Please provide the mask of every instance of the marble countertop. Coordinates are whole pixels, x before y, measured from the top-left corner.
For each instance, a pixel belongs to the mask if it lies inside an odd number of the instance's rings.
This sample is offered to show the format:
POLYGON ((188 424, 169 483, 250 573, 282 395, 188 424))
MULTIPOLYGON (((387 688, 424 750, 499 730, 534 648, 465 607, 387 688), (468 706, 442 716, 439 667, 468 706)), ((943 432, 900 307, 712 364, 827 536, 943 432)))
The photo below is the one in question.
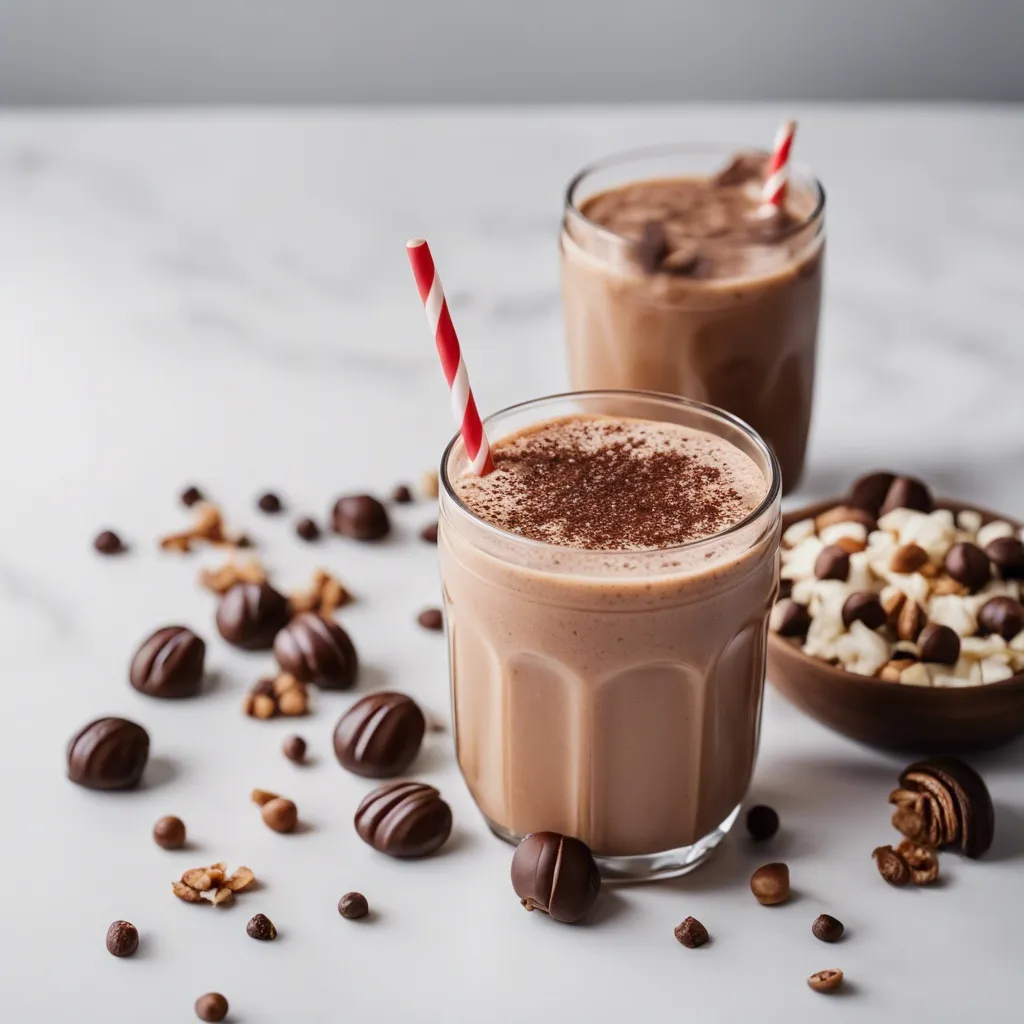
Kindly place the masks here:
POLYGON ((349 695, 318 695, 313 716, 301 723, 315 762, 300 770, 278 753, 289 722, 256 723, 237 710, 245 688, 270 662, 227 649, 213 631, 211 599, 195 585, 198 567, 219 557, 161 555, 154 538, 184 522, 175 494, 196 481, 260 541, 263 558, 284 587, 300 586, 318 564, 333 568, 360 598, 343 616, 365 664, 360 691, 391 685, 411 693, 439 718, 448 717, 444 640, 415 626, 417 611, 439 600, 434 551, 415 536, 433 514, 426 503, 398 509, 396 539, 373 551, 336 539, 305 547, 289 524, 254 511, 253 496, 272 487, 298 512, 322 515, 338 493, 385 490, 433 465, 452 430, 444 386, 406 263, 405 238, 426 235, 441 269, 483 411, 563 388, 556 236, 563 185, 582 163, 616 148, 674 139, 768 140, 781 113, 800 117, 799 151, 828 188, 829 261, 810 470, 797 499, 836 492, 855 472, 884 464, 923 475, 944 493, 1024 513, 1024 189, 1024 110, 1015 107, 809 107, 784 112, 773 107, 101 114, 0 116, 0 475, 0 629, 5 699, 0 1014, 6 1022, 184 1022, 202 991, 227 993, 234 1021, 579 1021, 907 1019, 960 1020, 962 1009, 1007 1020, 1018 961, 1015 906, 1024 895, 1024 745, 976 758, 997 800, 997 843, 985 863, 945 856, 935 890, 893 891, 877 877, 869 852, 893 838, 886 799, 902 761, 839 740, 769 693, 752 799, 777 806, 784 829, 764 854, 735 834, 698 873, 670 883, 610 890, 591 924, 570 930, 521 912, 507 880, 510 849, 488 834, 458 775, 447 734, 431 735, 415 771, 449 796, 458 827, 443 855, 413 865, 387 861, 356 838, 349 816, 367 785, 336 767, 328 740, 349 695), (127 796, 87 793, 63 778, 63 744, 82 723, 102 713, 125 713, 151 730, 154 756, 143 788, 127 796), (200 700, 164 705, 136 694, 125 681, 136 643, 154 627, 177 620, 206 636, 214 685, 200 700), (174 900, 168 883, 185 868, 221 859, 251 865, 264 885, 229 911, 197 909, 174 900), (757 908, 746 888, 751 869, 769 858, 788 860, 798 898, 776 909, 757 908), (287 838, 268 832, 247 797, 254 785, 292 795, 309 829, 287 838), (113 918, 134 920, 144 937, 139 956, 119 962, 104 951, 104 932, 113 918), (166 854, 148 838, 153 820, 173 812, 187 821, 194 849, 166 854), (672 926, 691 913, 709 926, 714 942, 697 952, 676 945, 672 926), (846 993, 830 1000, 807 990, 806 975, 835 965, 847 972, 846 993), (339 919, 334 904, 350 888, 366 892, 376 918, 356 925, 339 919), (90 549, 92 533, 109 524, 133 545, 127 557, 103 560, 90 549), (827 948, 809 934, 820 911, 844 920, 847 939, 827 948), (243 929, 257 910, 278 924, 277 943, 252 943, 243 929))

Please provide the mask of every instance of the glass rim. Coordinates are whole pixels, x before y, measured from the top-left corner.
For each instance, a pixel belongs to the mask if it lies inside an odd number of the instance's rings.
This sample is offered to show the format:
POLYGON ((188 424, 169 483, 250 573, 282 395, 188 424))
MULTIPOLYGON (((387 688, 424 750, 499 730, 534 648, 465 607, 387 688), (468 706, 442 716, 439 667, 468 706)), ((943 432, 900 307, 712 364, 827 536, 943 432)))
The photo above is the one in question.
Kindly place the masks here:
POLYGON ((492 413, 483 420, 485 436, 489 437, 488 426, 499 417, 549 403, 576 398, 591 398, 628 396, 662 402, 697 410, 729 424, 747 437, 764 457, 770 472, 766 494, 760 503, 741 520, 718 533, 666 547, 636 550, 614 549, 587 549, 550 543, 526 537, 485 520, 466 505, 456 493, 448 473, 448 466, 452 453, 462 441, 461 432, 456 432, 445 448, 441 458, 439 478, 445 494, 464 515, 492 536, 535 550, 601 556, 618 556, 633 557, 654 553, 669 555, 695 549, 701 545, 716 542, 753 525, 769 511, 781 496, 781 467, 774 452, 757 431, 739 417, 711 404, 664 392, 627 389, 592 389, 594 390, 561 392, 519 402, 492 413))
MULTIPOLYGON (((586 165, 571 178, 564 194, 564 210, 578 219, 601 237, 621 243, 628 243, 630 239, 602 225, 586 216, 576 203, 576 193, 581 184, 589 177, 601 171, 646 159, 653 159, 675 155, 698 154, 721 150, 727 153, 756 152, 769 153, 763 148, 717 142, 695 142, 691 143, 667 143, 619 151, 600 158, 586 165)), ((823 185, 808 165, 798 161, 790 161, 792 170, 807 179, 816 191, 816 203, 808 215, 788 227, 772 239, 773 245, 803 231, 820 219, 824 212, 826 201, 826 193, 823 185)), ((750 238, 718 238, 717 243, 725 245, 752 245, 750 238)))

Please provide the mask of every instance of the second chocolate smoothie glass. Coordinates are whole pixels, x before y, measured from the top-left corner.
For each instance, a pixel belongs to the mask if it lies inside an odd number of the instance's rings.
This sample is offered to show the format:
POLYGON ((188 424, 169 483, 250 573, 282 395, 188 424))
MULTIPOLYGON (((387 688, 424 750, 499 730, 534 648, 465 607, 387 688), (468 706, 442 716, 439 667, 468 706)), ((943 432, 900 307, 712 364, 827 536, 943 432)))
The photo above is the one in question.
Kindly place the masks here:
MULTIPOLYGON (((630 392, 589 392, 550 397, 506 409, 484 422, 498 463, 518 437, 528 450, 541 431, 529 472, 563 474, 563 463, 542 432, 597 436, 595 444, 642 459, 652 447, 677 445, 688 473, 684 497, 705 524, 714 522, 723 496, 734 503, 735 522, 688 543, 654 548, 614 549, 615 530, 634 528, 631 514, 609 524, 605 508, 589 508, 585 492, 570 502, 583 513, 572 521, 602 539, 603 547, 574 547, 525 537, 466 496, 467 459, 462 440, 455 438, 442 458, 439 537, 458 762, 469 789, 493 831, 513 843, 532 831, 551 830, 580 838, 591 847, 606 878, 638 880, 682 874, 700 863, 732 827, 751 779, 758 742, 765 663, 767 617, 777 590, 781 484, 777 459, 748 426, 721 410, 671 396, 630 392), (719 480, 717 493, 709 482, 704 505, 699 480, 719 480)), ((646 523, 659 525, 658 473, 644 495, 646 523)), ((515 520, 528 500, 511 511, 515 520)))
POLYGON ((582 171, 568 186, 561 238, 563 298, 571 383, 574 388, 634 388, 679 394, 724 408, 753 426, 775 451, 781 466, 785 491, 793 489, 802 474, 810 422, 822 277, 825 195, 820 185, 806 168, 791 164, 786 203, 775 210, 760 203, 768 153, 736 151, 730 147, 692 145, 634 151, 613 156, 582 171))

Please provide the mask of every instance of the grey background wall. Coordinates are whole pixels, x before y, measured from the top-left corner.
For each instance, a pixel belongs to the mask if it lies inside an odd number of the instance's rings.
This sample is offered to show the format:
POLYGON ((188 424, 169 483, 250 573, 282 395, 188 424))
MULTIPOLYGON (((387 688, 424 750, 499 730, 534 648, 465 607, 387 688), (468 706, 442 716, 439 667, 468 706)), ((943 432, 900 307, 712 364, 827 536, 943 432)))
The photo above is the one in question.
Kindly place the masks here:
POLYGON ((1024 99, 1024 0, 359 0, 0 0, 0 104, 263 102, 594 101, 752 99, 1024 99))

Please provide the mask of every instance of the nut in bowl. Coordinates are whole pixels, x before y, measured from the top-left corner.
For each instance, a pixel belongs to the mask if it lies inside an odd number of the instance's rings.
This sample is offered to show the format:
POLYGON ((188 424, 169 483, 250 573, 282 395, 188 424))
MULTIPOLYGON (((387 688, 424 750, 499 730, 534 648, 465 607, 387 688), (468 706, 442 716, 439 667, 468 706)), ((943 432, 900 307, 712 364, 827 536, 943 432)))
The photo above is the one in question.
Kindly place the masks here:
POLYGON ((891 750, 952 752, 1001 746, 1024 732, 1024 613, 1020 603, 1024 576, 1024 545, 1019 521, 958 501, 934 500, 920 481, 875 473, 856 482, 848 495, 795 510, 783 516, 782 590, 771 618, 768 646, 768 680, 790 701, 819 722, 856 741, 891 750))

